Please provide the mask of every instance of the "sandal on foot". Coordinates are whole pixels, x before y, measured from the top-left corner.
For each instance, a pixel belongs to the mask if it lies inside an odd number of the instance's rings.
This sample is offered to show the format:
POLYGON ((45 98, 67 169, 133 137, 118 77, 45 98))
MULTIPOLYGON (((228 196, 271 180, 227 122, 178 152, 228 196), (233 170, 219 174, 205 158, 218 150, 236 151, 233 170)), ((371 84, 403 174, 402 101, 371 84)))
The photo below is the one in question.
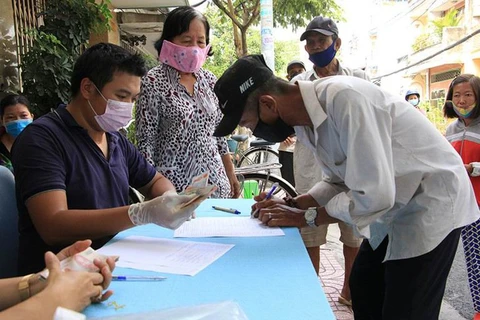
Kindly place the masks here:
POLYGON ((340 295, 339 294, 338 301, 338 302, 344 305, 349 306, 350 306, 351 308, 352 304, 351 300, 347 300, 347 299, 340 295))

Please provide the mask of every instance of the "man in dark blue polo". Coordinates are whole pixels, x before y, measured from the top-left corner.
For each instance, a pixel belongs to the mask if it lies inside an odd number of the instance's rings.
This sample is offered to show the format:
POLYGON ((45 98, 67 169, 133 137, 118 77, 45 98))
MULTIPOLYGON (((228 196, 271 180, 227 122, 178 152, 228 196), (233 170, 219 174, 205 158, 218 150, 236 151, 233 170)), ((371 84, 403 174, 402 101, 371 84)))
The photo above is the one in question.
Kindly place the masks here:
POLYGON ((179 204, 192 200, 192 196, 177 195, 170 181, 157 172, 138 152, 132 144, 117 131, 131 121, 133 104, 140 92, 141 77, 147 72, 142 58, 112 44, 98 44, 85 51, 75 64, 71 82, 72 99, 67 106, 60 107, 31 124, 17 139, 12 151, 16 182, 20 237, 18 270, 21 275, 35 272, 43 268, 43 256, 46 251, 58 252, 61 248, 78 240, 89 238, 93 240, 92 248, 99 248, 117 233, 137 225, 152 223, 174 229, 190 217, 196 205, 184 207, 179 204), (128 205, 129 185, 137 189, 150 200, 140 204, 128 205))

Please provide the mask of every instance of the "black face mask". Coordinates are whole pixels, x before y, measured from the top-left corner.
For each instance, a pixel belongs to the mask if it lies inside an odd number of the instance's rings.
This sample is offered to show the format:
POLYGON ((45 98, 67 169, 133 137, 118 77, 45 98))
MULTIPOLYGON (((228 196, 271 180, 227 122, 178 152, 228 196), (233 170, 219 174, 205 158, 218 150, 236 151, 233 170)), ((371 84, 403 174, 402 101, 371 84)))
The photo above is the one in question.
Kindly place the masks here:
POLYGON ((274 125, 270 125, 266 124, 259 118, 257 125, 253 131, 253 135, 261 138, 267 141, 272 142, 282 142, 288 137, 295 133, 294 129, 290 126, 285 123, 281 118, 278 118, 274 125))

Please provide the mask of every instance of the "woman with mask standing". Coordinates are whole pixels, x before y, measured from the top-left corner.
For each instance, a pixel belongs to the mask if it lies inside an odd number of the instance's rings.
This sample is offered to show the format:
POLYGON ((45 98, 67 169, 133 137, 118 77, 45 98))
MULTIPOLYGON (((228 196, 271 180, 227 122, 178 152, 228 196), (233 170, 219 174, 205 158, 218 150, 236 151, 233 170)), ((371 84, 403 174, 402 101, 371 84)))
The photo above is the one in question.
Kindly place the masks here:
POLYGON ((418 91, 413 89, 409 90, 408 90, 405 95, 405 100, 411 104, 413 106, 417 108, 420 102, 420 95, 418 91))
POLYGON ((0 130, 0 165, 7 167, 13 172, 13 169, 11 161, 11 156, 10 152, 16 137, 22 132, 24 128, 32 122, 34 117, 30 110, 30 104, 27 98, 21 95, 11 94, 0 101, 0 117, 3 128, 3 134, 0 130))
MULTIPOLYGON (((446 137, 460 155, 464 163, 471 180, 478 204, 480 204, 480 110, 478 102, 480 95, 480 78, 476 76, 468 74, 463 74, 456 77, 450 85, 446 98, 446 102, 443 109, 445 117, 458 119, 447 127, 446 137)), ((462 239, 464 248, 471 294, 475 311, 475 315, 474 320, 480 320, 480 237, 480 220, 465 227, 462 231, 462 239)))
POLYGON ((155 44, 159 57, 160 65, 150 70, 142 81, 142 94, 136 106, 136 133, 139 150, 152 165, 172 182, 178 192, 185 190, 195 176, 209 172, 209 183, 219 187, 213 196, 219 198, 238 197, 240 193, 240 186, 235 174, 225 138, 213 138, 213 131, 222 118, 217 98, 212 90, 216 81, 215 75, 201 68, 207 57, 212 54, 209 42, 209 24, 203 15, 192 7, 178 7, 167 15, 161 37, 155 44))
POLYGON ((424 110, 419 107, 420 103, 420 94, 417 90, 413 89, 409 90, 408 90, 405 95, 405 100, 408 102, 418 110, 424 115, 426 116, 426 114, 425 110, 424 110))

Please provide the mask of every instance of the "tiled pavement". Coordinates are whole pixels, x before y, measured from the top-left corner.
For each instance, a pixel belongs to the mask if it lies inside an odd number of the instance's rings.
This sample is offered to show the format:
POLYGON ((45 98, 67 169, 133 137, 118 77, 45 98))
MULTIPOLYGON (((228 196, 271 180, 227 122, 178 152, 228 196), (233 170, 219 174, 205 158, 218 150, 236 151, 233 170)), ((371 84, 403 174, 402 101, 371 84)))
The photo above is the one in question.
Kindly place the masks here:
POLYGON ((322 284, 323 289, 337 320, 354 320, 351 308, 339 303, 337 300, 343 285, 344 269, 337 261, 334 256, 332 250, 327 247, 329 246, 322 246, 320 252, 320 263, 319 278, 322 284))
MULTIPOLYGON (((319 280, 321 281, 324 291, 337 320, 353 320, 353 314, 350 308, 337 302, 337 299, 342 289, 344 272, 343 265, 343 245, 339 240, 340 232, 337 225, 333 224, 329 228, 327 236, 327 243, 320 248, 320 263, 319 280)), ((440 311, 439 320, 467 320, 459 314, 457 310, 449 304, 447 300, 443 300, 442 306, 440 311)))

